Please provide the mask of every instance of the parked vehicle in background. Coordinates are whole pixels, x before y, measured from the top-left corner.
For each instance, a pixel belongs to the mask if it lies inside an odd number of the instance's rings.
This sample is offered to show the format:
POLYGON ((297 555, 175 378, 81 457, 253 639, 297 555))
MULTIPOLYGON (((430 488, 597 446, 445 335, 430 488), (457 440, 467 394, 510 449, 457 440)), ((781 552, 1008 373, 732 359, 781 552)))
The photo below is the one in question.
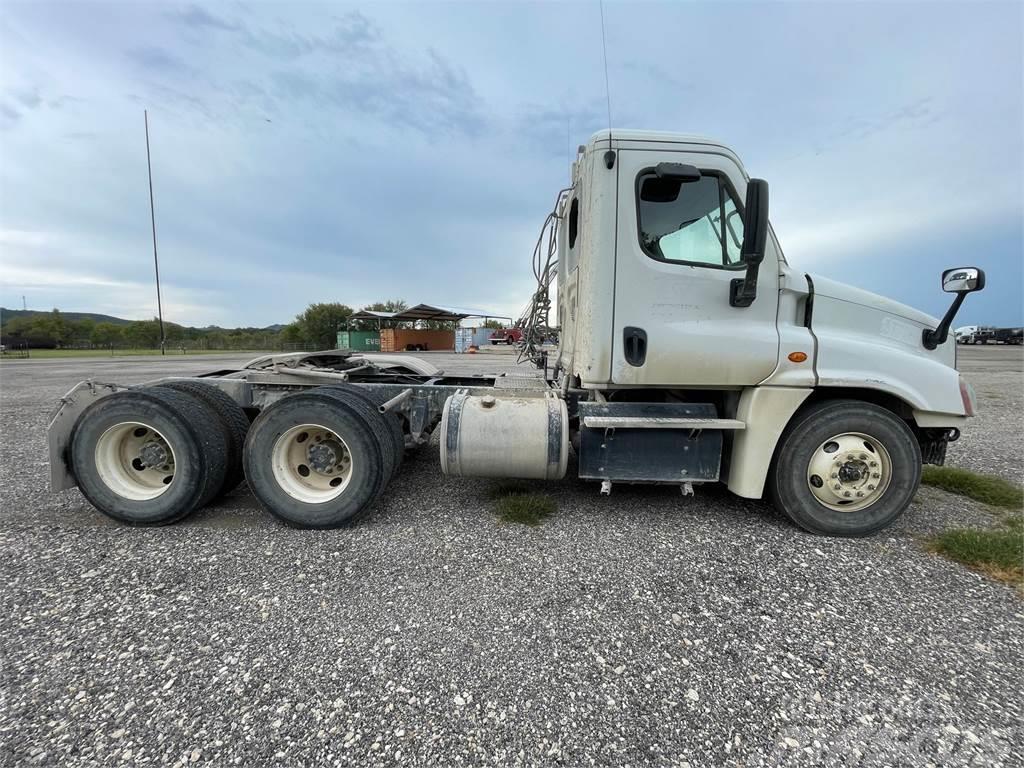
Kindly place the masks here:
POLYGON ((996 328, 993 336, 995 343, 1000 343, 1016 345, 1021 345, 1024 341, 1024 328, 1019 327, 1013 328, 1008 327, 1006 328, 996 328))
POLYGON ((521 342, 523 335, 522 330, 517 328, 510 328, 508 329, 499 329, 492 333, 489 340, 492 345, 503 344, 510 345, 521 342))
POLYGON ((1017 327, 1007 327, 999 328, 987 326, 965 326, 955 331, 957 344, 986 344, 990 342, 1019 345, 1024 343, 1024 329, 1017 327))

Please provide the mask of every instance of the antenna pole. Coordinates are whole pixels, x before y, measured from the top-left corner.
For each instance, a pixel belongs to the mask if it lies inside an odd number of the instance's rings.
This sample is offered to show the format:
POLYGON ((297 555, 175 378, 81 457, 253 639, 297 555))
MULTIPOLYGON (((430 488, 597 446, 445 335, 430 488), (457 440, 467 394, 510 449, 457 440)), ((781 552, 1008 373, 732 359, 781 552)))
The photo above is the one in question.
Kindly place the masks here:
POLYGON ((148 110, 144 110, 144 114, 147 160, 147 165, 149 181, 149 194, 151 213, 151 224, 153 244, 154 262, 158 307, 158 314, 160 338, 160 354, 165 355, 165 337, 162 313, 162 303, 161 298, 155 222, 155 213, 150 152, 150 146, 148 128, 148 110))
POLYGON ((599 0, 599 5, 601 22, 602 40, 602 46, 604 65, 604 69, 606 88, 607 112, 608 119, 609 141, 611 138, 611 127, 612 123, 610 93, 606 37, 605 30, 605 23, 603 7, 603 0, 599 0))

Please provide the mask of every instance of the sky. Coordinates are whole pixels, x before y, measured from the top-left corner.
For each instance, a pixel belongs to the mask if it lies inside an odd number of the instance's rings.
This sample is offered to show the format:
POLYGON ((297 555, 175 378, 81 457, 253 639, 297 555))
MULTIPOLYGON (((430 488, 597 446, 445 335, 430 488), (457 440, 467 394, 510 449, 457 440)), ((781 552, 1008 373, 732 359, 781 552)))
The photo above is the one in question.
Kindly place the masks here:
MULTIPOLYGON (((0 10, 0 306, 99 312, 138 320, 156 315, 143 111, 149 112, 153 178, 165 319, 188 325, 261 326, 289 321, 312 301, 340 301, 354 307, 389 298, 517 315, 533 290, 530 254, 544 218, 568 178, 569 151, 608 124, 598 3, 170 4, 5 2, 0 10)), ((938 284, 943 268, 971 265, 987 270, 988 287, 967 299, 955 324, 1022 324, 1024 282, 1024 3, 640 3, 607 1, 605 7, 612 126, 697 133, 721 139, 736 150, 750 173, 771 183, 771 219, 789 264, 898 299, 939 316, 951 301, 938 284)))

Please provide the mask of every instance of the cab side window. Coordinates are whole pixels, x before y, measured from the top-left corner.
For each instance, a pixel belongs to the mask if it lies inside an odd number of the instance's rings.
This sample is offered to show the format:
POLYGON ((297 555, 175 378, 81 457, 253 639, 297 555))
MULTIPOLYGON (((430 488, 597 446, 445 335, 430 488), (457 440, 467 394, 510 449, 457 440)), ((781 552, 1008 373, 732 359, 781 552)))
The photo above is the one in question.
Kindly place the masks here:
POLYGON ((640 243, 646 254, 657 260, 721 268, 741 268, 740 253, 743 236, 742 215, 725 180, 716 174, 704 173, 698 181, 684 182, 677 179, 661 178, 652 170, 641 173, 637 181, 637 200, 640 243))

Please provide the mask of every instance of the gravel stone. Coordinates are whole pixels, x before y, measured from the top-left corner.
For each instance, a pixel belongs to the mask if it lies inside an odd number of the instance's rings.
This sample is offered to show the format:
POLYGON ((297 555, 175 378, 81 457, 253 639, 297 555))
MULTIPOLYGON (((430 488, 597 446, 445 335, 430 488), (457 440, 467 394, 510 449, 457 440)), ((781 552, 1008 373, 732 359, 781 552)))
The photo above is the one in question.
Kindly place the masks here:
MULTIPOLYGON (((92 510, 77 491, 47 492, 46 420, 57 398, 83 377, 129 382, 231 366, 238 358, 166 358, 0 362, 0 765, 569 765, 1022 765, 1024 603, 1015 591, 925 551, 919 538, 944 526, 987 523, 992 517, 978 505, 926 488, 898 525, 866 540, 838 540, 804 534, 774 514, 766 503, 742 500, 714 487, 685 498, 672 488, 615 486, 610 498, 572 478, 537 487, 555 498, 558 512, 536 529, 499 522, 490 497, 496 482, 441 477, 435 445, 410 456, 371 514, 352 530, 304 531, 283 527, 261 510, 244 487, 178 525, 157 529, 122 527, 92 510)), ((989 346, 960 357, 983 408, 950 453, 951 463, 1021 477, 1020 353, 989 346)), ((455 357, 425 353, 438 367, 509 367, 507 352, 455 357)))

